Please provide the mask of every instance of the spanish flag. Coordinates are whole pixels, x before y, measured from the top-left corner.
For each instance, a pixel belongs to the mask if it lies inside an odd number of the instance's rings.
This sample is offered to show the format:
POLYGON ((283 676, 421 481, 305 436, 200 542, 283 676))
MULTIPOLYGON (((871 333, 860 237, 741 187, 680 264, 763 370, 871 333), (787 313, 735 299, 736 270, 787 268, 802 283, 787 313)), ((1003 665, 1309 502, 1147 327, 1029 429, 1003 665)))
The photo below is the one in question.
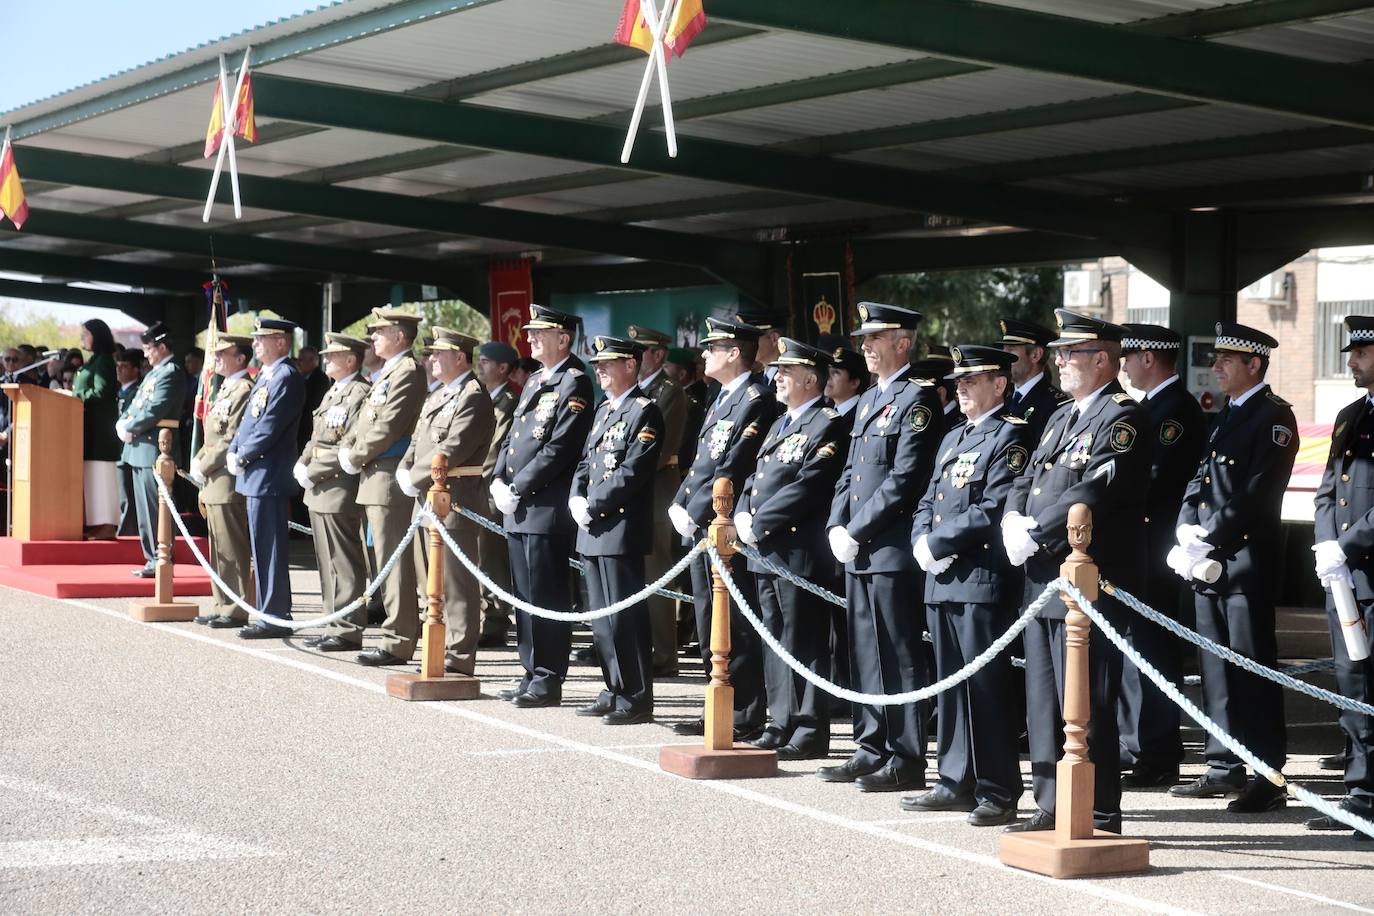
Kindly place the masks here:
MULTIPOLYGON (((251 72, 244 75, 242 85, 239 90, 234 111, 235 134, 251 143, 256 141, 256 130, 251 80, 251 72)), ((207 129, 203 157, 208 158, 217 152, 222 141, 224 132, 221 84, 217 82, 211 115, 207 129)))
POLYGON ((13 151, 7 130, 3 146, 0 150, 0 220, 7 216, 17 229, 21 229, 28 216, 29 211, 19 174, 15 165, 13 151))
MULTIPOLYGON (((707 19, 701 0, 678 0, 663 35, 664 47, 672 53, 681 58, 689 43, 706 27, 707 19)), ((640 0, 626 0, 614 37, 617 43, 637 48, 650 54, 652 46, 652 33, 642 13, 640 0)), ((665 4, 671 4, 674 0, 665 0, 665 4)))

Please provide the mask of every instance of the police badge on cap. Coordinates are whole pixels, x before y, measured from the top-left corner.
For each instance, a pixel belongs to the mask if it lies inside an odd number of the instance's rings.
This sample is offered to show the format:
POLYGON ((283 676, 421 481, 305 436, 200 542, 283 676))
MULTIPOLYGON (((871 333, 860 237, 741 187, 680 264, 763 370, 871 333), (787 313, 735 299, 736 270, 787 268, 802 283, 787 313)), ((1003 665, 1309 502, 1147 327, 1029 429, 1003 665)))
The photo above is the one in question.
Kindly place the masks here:
POLYGON ((169 333, 168 329, 164 323, 159 321, 148 327, 140 336, 140 340, 144 344, 164 343, 168 341, 169 333))

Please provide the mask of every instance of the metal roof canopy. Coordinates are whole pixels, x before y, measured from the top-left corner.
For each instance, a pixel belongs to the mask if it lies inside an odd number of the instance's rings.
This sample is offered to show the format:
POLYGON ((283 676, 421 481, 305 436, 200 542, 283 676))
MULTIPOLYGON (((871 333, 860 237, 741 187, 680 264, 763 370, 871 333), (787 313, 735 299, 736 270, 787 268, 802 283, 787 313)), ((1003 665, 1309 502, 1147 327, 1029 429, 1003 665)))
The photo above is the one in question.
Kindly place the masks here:
MULTIPOLYGON (((764 301, 773 295, 787 245, 851 243, 856 274, 1058 261, 1124 254, 1180 294, 1226 294, 1308 246, 1374 241, 1374 101, 1367 89, 1374 44, 1374 3, 1345 0, 1019 0, 998 4, 951 0, 866 0, 861 13, 827 0, 705 0, 710 25, 670 70, 681 153, 670 160, 651 105, 628 166, 617 156, 646 56, 609 42, 622 0, 347 0, 152 62, 8 113, 33 213, 23 233, 0 232, 0 267, 60 280, 106 280, 188 295, 213 249, 232 281, 288 312, 310 313, 319 281, 344 278, 346 315, 359 312, 392 283, 439 285, 482 305, 489 259, 534 253, 537 289, 612 289, 725 281, 764 301), (208 177, 202 137, 220 52, 234 61, 252 44, 259 143, 238 145, 246 219, 232 221, 227 180, 208 228, 199 219, 208 177)), ((45 284, 44 296, 60 296, 61 282, 45 284)))

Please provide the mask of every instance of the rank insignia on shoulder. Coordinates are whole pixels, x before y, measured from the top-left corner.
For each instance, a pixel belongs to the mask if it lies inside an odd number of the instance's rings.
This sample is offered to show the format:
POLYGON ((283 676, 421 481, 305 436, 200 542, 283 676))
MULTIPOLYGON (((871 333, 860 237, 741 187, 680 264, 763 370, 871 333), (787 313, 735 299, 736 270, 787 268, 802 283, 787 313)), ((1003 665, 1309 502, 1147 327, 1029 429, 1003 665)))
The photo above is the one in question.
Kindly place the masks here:
POLYGON ((1344 420, 1341 423, 1337 425, 1332 434, 1332 439, 1334 440, 1340 437, 1348 424, 1344 420))
POLYGON ((480 389, 480 382, 475 378, 470 378, 466 384, 464 389, 466 392, 470 392, 480 389))
POLYGON ((763 395, 757 387, 752 386, 747 389, 747 395, 750 400, 756 400, 763 395))
POLYGON ((1001 419, 1005 422, 1014 425, 1026 425, 1026 420, 1011 414, 1004 414, 1001 419))
POLYGON ((1014 472, 1020 472, 1027 464, 1029 457, 1027 450, 1023 447, 1019 446, 1012 446, 1007 453, 1008 468, 1014 472))
POLYGON ((1183 428, 1179 422, 1171 419, 1166 421, 1161 425, 1159 435, 1159 441, 1164 445, 1170 445, 1178 441, 1182 434, 1183 428))
POLYGON ((1271 388, 1266 393, 1269 400, 1277 405, 1284 407, 1291 407, 1292 405, 1284 399, 1276 394, 1271 388))
POLYGON ((644 443, 651 443, 655 441, 657 436, 655 431, 651 428, 645 427, 638 432, 637 436, 638 440, 644 443))
POLYGON ((918 406, 912 411, 911 422, 913 432, 921 433, 928 427, 931 417, 931 413, 929 409, 924 406, 918 406))
POLYGON ((578 397, 571 397, 568 401, 569 409, 574 413, 579 413, 585 409, 588 405, 588 403, 585 399, 578 397))
POLYGON ((830 458, 836 455, 837 451, 835 443, 827 442, 818 448, 817 455, 823 458, 830 458))
POLYGON ((582 377, 585 373, 580 369, 573 367, 567 370, 569 375, 573 378, 578 378, 582 377))
POLYGON ((917 378, 910 378, 909 382, 918 386, 926 388, 930 387, 934 387, 934 383, 925 379, 917 378))
POLYGON ((1113 450, 1120 452, 1128 451, 1132 447, 1137 435, 1136 430, 1126 422, 1118 421, 1110 428, 1109 443, 1113 450))
POLYGON ((639 407, 643 408, 649 406, 650 403, 652 403, 651 399, 644 397, 640 397, 635 400, 639 407))
POLYGON ((1272 428, 1272 439, 1275 444, 1280 447, 1286 447, 1293 438, 1293 431, 1284 426, 1275 424, 1272 428))
POLYGON ((1118 404, 1122 404, 1135 403, 1135 400, 1127 393, 1122 392, 1113 395, 1112 400, 1118 404))
POLYGON ((834 420, 840 417, 841 415, 838 411, 832 408, 827 407, 823 409, 823 415, 828 419, 834 420))
POLYGON ((742 432, 742 436, 746 438, 756 437, 759 433, 759 428, 757 422, 752 422, 746 426, 742 432))

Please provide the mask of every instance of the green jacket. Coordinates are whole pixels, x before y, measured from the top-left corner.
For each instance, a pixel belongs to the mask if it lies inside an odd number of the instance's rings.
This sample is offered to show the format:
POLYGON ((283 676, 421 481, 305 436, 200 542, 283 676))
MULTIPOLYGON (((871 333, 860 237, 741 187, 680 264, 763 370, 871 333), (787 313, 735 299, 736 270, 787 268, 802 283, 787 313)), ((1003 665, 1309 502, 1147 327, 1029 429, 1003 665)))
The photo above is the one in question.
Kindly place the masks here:
POLYGON ((168 359, 152 370, 140 384, 133 399, 119 419, 134 437, 133 441, 123 445, 121 457, 124 463, 135 468, 152 468, 158 455, 157 440, 160 428, 168 428, 173 432, 172 455, 174 459, 178 452, 178 432, 187 375, 173 357, 168 359))
POLYGON ((114 363, 110 354, 96 354, 78 371, 73 382, 73 393, 84 404, 83 429, 83 460, 117 462, 121 453, 121 443, 114 429, 119 413, 114 363))

